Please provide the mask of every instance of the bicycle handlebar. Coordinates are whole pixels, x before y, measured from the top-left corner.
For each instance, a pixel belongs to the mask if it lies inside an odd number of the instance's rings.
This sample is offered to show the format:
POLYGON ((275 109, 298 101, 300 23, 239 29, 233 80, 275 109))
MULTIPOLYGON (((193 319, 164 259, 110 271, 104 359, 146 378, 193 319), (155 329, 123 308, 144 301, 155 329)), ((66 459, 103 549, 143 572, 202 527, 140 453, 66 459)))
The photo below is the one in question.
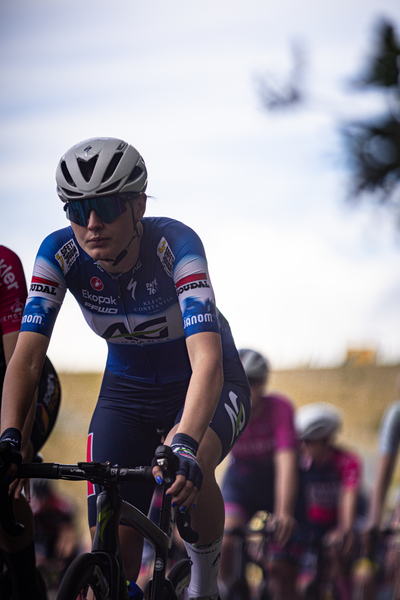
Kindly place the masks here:
MULTIPOLYGON (((131 468, 110 465, 112 463, 79 462, 73 465, 54 463, 23 463, 18 468, 16 478, 20 479, 27 478, 35 478, 80 481, 89 481, 94 484, 105 486, 113 484, 117 485, 132 482, 141 482, 154 483, 154 478, 152 474, 152 466, 143 466, 131 468)), ((15 521, 12 505, 12 496, 8 493, 10 485, 3 483, 0 487, 0 525, 6 533, 14 537, 21 535, 25 527, 15 521)), ((168 446, 159 446, 156 451, 156 462, 163 461, 161 465, 164 469, 164 483, 169 486, 175 479, 175 457, 168 446)), ((183 539, 192 543, 196 542, 199 534, 191 529, 191 518, 189 512, 182 513, 176 509, 176 521, 179 532, 183 539)))

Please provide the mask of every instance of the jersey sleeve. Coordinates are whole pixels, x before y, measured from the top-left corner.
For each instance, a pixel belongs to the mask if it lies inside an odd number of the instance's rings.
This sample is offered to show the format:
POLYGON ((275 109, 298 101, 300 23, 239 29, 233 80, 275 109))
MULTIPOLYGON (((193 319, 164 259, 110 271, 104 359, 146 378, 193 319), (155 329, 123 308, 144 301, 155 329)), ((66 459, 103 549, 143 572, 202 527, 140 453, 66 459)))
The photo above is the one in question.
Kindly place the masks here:
POLYGON ((174 243, 170 247, 167 239, 161 240, 160 248, 164 243, 164 252, 173 254, 173 260, 172 275, 182 315, 185 337, 201 332, 219 332, 219 328, 214 293, 209 276, 207 262, 203 245, 197 234, 189 227, 179 224, 174 243))
POLYGON ((383 416, 380 428, 379 441, 379 451, 380 455, 396 455, 398 450, 400 439, 400 400, 390 405, 383 416))
POLYGON ((63 241, 59 239, 58 231, 46 238, 40 247, 35 261, 31 283, 22 320, 21 331, 28 331, 40 333, 50 338, 59 311, 66 293, 67 286, 63 266, 63 261, 59 251, 63 241))
POLYGON ((361 460, 359 456, 351 452, 339 451, 336 456, 337 464, 341 474, 341 482, 344 489, 355 489, 360 487, 361 483, 362 470, 361 465, 361 460))
POLYGON ((12 250, 0 245, 0 325, 2 335, 14 332, 20 329, 23 312, 27 294, 26 282, 22 264, 18 256, 12 250))

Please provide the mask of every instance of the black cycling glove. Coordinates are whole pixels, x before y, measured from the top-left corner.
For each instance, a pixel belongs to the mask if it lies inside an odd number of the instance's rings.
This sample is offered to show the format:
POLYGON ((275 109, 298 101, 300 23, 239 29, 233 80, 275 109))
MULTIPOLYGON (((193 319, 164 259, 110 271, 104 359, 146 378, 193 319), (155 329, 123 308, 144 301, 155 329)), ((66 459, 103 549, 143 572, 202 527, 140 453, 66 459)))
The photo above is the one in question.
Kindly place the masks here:
POLYGON ((171 447, 174 453, 179 459, 179 467, 176 473, 184 476, 188 480, 192 482, 194 486, 199 490, 201 489, 203 475, 200 467, 196 459, 196 455, 198 448, 198 443, 194 439, 187 435, 182 433, 177 433, 173 438, 171 445, 171 447))
POLYGON ((0 484, 4 481, 5 476, 11 464, 21 465, 22 457, 20 452, 22 436, 19 430, 15 428, 7 428, 0 437, 0 484))

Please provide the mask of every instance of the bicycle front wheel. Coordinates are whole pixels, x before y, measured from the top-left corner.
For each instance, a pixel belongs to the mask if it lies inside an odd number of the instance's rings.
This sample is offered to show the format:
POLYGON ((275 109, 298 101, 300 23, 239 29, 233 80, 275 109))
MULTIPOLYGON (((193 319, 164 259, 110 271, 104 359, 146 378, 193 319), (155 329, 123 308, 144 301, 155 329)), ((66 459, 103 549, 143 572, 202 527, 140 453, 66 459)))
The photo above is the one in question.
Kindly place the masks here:
POLYGON ((57 596, 57 600, 86 600, 86 598, 97 600, 111 600, 111 579, 110 566, 104 556, 88 553, 77 556, 69 567, 61 583, 57 596))

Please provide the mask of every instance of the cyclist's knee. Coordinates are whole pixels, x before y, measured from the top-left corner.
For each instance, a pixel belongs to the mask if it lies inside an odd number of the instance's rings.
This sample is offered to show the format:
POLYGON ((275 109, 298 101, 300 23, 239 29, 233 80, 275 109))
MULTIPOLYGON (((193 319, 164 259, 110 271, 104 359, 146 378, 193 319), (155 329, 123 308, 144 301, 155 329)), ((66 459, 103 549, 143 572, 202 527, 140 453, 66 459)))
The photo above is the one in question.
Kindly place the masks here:
POLYGON ((222 450, 221 441, 215 432, 209 427, 208 428, 199 447, 197 455, 197 458, 203 473, 204 477, 210 476, 214 477, 215 470, 218 465, 222 450))

